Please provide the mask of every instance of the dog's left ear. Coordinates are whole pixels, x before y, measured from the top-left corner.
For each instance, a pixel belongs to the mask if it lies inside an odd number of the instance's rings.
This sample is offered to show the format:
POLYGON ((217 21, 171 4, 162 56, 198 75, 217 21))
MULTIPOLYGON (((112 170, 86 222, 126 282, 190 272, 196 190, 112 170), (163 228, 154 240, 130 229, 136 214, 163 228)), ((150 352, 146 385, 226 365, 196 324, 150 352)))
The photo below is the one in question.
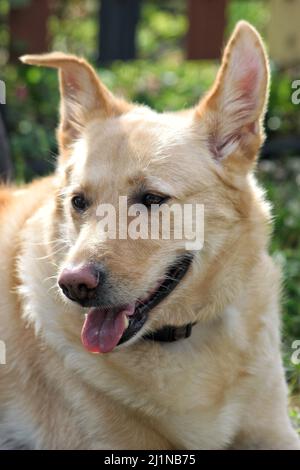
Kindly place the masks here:
POLYGON ((196 109, 196 123, 204 125, 204 133, 208 136, 208 142, 209 148, 214 158, 232 169, 245 173, 252 167, 264 136, 262 125, 266 107, 269 85, 269 70, 268 61, 262 41, 256 30, 248 22, 241 21, 237 25, 224 52, 221 67, 214 85, 210 92, 200 103, 196 109))
POLYGON ((126 109, 127 104, 113 96, 112 94, 99 79, 91 65, 83 59, 76 56, 58 52, 35 55, 26 55, 19 58, 23 63, 55 68, 59 69, 60 89, 61 98, 60 109, 60 124, 58 130, 58 139, 61 157, 64 159, 70 153, 70 145, 79 137, 82 130, 89 120, 96 114, 104 118, 122 114, 126 109))

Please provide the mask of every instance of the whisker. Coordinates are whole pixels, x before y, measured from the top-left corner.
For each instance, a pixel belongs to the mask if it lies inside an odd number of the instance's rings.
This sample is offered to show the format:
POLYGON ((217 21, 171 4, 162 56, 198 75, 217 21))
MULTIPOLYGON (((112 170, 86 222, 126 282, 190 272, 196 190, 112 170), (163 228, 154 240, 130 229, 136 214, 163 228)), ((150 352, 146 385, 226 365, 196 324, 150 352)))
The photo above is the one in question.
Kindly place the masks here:
POLYGON ((59 253, 60 252, 64 249, 65 249, 65 246, 61 247, 47 255, 40 257, 34 258, 37 260, 44 260, 49 258, 54 255, 59 253))
POLYGON ((61 238, 60 239, 56 239, 47 241, 37 242, 29 242, 30 245, 37 246, 35 245, 39 246, 48 245, 58 243, 63 243, 67 244, 68 242, 68 241, 61 238))
POLYGON ((52 279, 57 279, 57 275, 52 275, 54 276, 50 276, 42 280, 43 284, 44 283, 52 279))

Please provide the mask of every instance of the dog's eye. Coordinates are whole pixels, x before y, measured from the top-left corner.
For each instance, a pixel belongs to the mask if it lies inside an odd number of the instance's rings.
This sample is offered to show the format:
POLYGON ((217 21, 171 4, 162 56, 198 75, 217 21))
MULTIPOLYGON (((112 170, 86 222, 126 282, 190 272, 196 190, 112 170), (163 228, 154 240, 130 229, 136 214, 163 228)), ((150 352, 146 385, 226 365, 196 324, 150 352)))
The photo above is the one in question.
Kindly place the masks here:
POLYGON ((163 196, 150 193, 147 193, 143 195, 142 200, 142 204, 146 206, 147 208, 151 208, 151 205, 160 205, 167 201, 168 199, 168 197, 167 196, 163 196))
POLYGON ((76 195, 74 196, 73 196, 71 201, 72 203, 72 205, 75 210, 83 212, 84 211, 88 208, 88 202, 83 195, 76 195))

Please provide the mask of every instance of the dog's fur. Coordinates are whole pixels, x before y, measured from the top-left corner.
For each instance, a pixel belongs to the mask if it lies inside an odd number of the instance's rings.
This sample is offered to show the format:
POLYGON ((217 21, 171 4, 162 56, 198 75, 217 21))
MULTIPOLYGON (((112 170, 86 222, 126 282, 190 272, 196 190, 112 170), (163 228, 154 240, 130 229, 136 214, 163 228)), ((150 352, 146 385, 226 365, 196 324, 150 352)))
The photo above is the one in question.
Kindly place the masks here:
POLYGON ((22 57, 25 63, 57 67, 60 74, 61 100, 61 121, 58 133, 60 155, 55 175, 21 188, 0 189, 1 245, 0 339, 7 344, 7 365, 0 365, 0 448, 60 449, 223 449, 230 448, 299 449, 299 440, 289 421, 287 409, 287 391, 280 353, 279 314, 280 274, 267 253, 270 217, 269 208, 253 176, 256 156, 263 139, 262 122, 266 106, 269 77, 267 58, 259 35, 248 23, 239 22, 225 51, 221 68, 213 88, 195 108, 185 112, 159 114, 145 107, 127 103, 114 97, 101 83, 93 70, 83 59, 58 53, 22 57), (70 195, 78 186, 87 192, 95 207, 100 201, 116 204, 119 195, 131 195, 141 184, 149 190, 168 191, 178 203, 197 202, 205 205, 205 242, 186 276, 172 294, 151 312, 142 333, 110 353, 93 355, 84 349, 79 338, 85 309, 63 297, 57 286, 57 276, 68 262, 102 261, 107 268, 119 303, 138 298, 151 289, 173 261, 179 249, 178 242, 169 241, 97 239, 95 210, 90 212, 83 220, 71 210, 70 195), (191 338, 172 343, 159 343, 142 340, 140 335, 166 325, 181 325, 196 321, 191 338))

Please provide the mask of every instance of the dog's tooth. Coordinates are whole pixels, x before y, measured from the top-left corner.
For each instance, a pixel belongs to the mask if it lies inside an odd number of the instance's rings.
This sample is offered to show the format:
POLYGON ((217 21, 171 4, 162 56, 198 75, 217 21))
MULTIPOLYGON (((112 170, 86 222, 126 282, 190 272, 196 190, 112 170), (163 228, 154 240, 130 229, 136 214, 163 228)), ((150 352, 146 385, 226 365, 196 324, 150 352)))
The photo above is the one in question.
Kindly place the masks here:
POLYGON ((124 324, 125 322, 125 329, 127 329, 129 325, 129 320, 127 316, 125 314, 124 324))

